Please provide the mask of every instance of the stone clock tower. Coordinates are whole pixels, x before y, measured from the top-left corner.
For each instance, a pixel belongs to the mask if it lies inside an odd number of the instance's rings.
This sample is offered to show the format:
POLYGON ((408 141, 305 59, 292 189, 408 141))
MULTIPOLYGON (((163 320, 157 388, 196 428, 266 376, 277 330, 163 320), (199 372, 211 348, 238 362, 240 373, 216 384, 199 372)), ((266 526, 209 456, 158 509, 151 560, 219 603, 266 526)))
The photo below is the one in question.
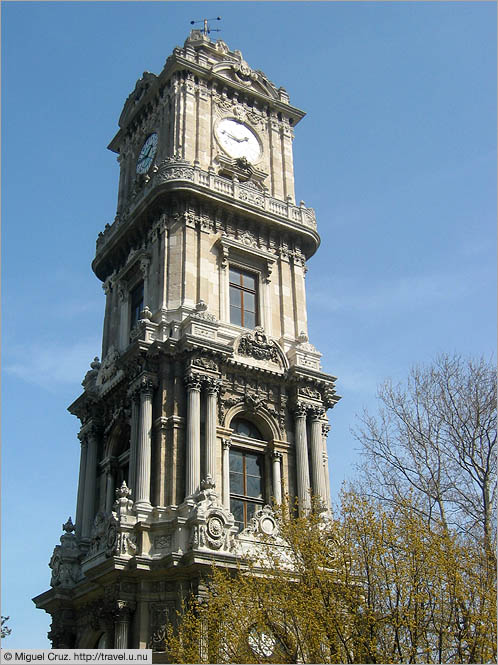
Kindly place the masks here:
POLYGON ((305 114, 291 105, 286 90, 274 86, 261 71, 252 69, 238 52, 194 29, 182 48, 175 48, 160 74, 144 73, 125 103, 110 149, 119 155, 120 173, 116 218, 99 234, 92 269, 102 282, 106 300, 101 362, 95 357, 83 381, 83 392, 68 409, 81 420, 81 456, 75 521, 68 520, 51 559, 51 588, 33 601, 53 617, 49 636, 54 647, 150 648, 161 652, 165 625, 174 618, 183 596, 190 592, 202 593, 201 577, 214 561, 230 567, 240 555, 257 547, 261 534, 273 535, 277 527, 271 506, 285 495, 297 498, 300 510, 309 509, 311 493, 330 503, 326 446, 327 412, 337 401, 333 377, 321 372, 320 354, 308 340, 305 289, 306 263, 320 245, 314 211, 295 201, 292 144, 294 128, 305 114))

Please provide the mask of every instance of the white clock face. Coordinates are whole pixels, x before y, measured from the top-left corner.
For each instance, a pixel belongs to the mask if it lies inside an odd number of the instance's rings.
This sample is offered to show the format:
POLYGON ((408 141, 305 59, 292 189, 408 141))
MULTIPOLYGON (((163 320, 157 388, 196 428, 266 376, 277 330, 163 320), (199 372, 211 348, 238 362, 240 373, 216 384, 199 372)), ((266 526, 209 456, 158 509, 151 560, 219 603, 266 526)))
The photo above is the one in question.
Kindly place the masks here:
POLYGON ((261 147, 258 139, 255 133, 248 127, 244 124, 232 118, 224 118, 218 124, 215 131, 218 142, 226 153, 233 158, 245 158, 252 163, 256 163, 261 158, 261 147))
POLYGON ((145 174, 149 169, 155 156, 157 149, 158 137, 157 133, 151 133, 144 143, 138 157, 136 168, 137 174, 145 174))

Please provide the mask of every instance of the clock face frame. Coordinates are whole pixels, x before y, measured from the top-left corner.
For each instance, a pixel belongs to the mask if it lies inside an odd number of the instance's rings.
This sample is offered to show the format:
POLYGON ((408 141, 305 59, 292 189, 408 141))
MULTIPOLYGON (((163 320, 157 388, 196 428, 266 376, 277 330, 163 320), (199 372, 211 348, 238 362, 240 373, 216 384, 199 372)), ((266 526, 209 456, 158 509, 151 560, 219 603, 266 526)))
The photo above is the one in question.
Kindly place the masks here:
POLYGON ((256 133, 245 124, 234 118, 224 118, 217 122, 215 129, 215 135, 218 142, 222 149, 232 158, 245 158, 249 162, 253 164, 257 163, 262 158, 262 147, 259 139, 256 133))
POLYGON ((141 149, 137 160, 136 169, 136 174, 146 174, 151 166, 157 151, 158 137, 157 133, 152 133, 146 139, 141 149))

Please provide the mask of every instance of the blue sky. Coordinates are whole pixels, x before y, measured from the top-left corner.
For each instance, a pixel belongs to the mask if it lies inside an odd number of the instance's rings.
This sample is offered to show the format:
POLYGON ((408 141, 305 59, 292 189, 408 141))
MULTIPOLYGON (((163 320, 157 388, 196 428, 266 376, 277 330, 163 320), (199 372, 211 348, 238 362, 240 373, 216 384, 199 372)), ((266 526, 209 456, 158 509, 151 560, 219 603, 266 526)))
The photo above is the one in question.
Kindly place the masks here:
POLYGON ((316 209, 322 245, 309 264, 307 279, 310 340, 323 354, 323 370, 338 377, 338 391, 344 398, 330 414, 329 456, 333 493, 353 474, 357 445, 350 430, 363 406, 375 411, 375 387, 387 377, 402 381, 413 364, 426 362, 442 351, 494 356, 496 333, 496 4, 492 2, 182 2, 2 2, 2 119, 3 413, 2 444, 3 614, 10 614, 13 633, 5 647, 47 648, 48 615, 35 609, 30 598, 49 588, 49 559, 68 515, 74 516, 79 456, 78 421, 65 410, 81 391, 80 383, 94 356, 99 355, 105 294, 90 268, 98 232, 115 216, 118 170, 115 155, 106 150, 125 100, 144 70, 159 73, 174 46, 183 44, 193 19, 222 15, 220 37, 291 95, 291 102, 308 113, 296 128, 294 147, 297 199, 316 209))

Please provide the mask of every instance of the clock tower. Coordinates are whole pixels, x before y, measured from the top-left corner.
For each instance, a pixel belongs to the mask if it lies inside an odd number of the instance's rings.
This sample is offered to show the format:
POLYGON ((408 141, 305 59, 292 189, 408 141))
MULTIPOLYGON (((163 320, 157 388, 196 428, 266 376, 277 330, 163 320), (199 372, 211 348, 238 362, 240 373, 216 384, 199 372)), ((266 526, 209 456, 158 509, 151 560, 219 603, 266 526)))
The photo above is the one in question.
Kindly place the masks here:
POLYGON ((80 420, 81 455, 75 520, 69 519, 49 564, 52 571, 50 589, 33 600, 53 617, 49 636, 54 648, 149 648, 162 651, 164 631, 188 593, 202 593, 202 578, 213 562, 234 567, 239 557, 257 548, 262 536, 276 535, 279 529, 271 506, 287 495, 304 511, 310 509, 312 493, 327 507, 330 501, 326 438, 329 428, 326 412, 338 401, 332 376, 321 372, 320 354, 308 340, 305 288, 306 263, 320 245, 314 211, 295 201, 292 147, 294 128, 305 114, 291 104, 286 90, 274 86, 261 71, 252 69, 240 53, 194 29, 182 48, 175 48, 160 74, 144 73, 127 99, 119 120, 119 130, 108 147, 118 155, 120 170, 116 218, 98 235, 93 270, 103 285, 106 300, 101 359, 95 358, 83 381, 83 392, 68 409, 80 420))

